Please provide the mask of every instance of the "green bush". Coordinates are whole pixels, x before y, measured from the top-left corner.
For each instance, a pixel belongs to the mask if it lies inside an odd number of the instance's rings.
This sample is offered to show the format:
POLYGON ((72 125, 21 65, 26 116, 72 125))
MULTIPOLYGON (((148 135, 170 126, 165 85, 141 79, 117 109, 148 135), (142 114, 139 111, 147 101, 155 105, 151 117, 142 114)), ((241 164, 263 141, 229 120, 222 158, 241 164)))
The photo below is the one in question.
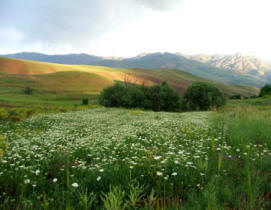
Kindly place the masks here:
POLYGON ((27 86, 26 88, 25 86, 24 93, 28 95, 34 94, 33 93, 33 89, 31 87, 27 86))
POLYGON ((231 95, 230 99, 241 99, 242 98, 240 94, 236 94, 232 96, 231 95))
POLYGON ((266 95, 271 95, 271 84, 266 84, 266 85, 262 87, 260 92, 259 97, 262 97, 266 95))
POLYGON ((88 105, 89 104, 89 100, 87 98, 83 98, 85 99, 82 99, 82 105, 88 105))
POLYGON ((180 98, 177 92, 170 87, 166 82, 164 82, 160 85, 155 85, 147 89, 146 94, 145 92, 146 98, 144 105, 144 109, 151 109, 155 111, 177 111, 180 107, 180 98))
POLYGON ((125 85, 118 83, 103 90, 99 97, 99 103, 107 107, 116 107, 135 108, 139 108, 148 109, 156 111, 178 111, 180 106, 180 99, 178 93, 174 90, 164 81, 161 85, 155 85, 151 87, 147 87, 142 85, 125 85))
POLYGON ((186 110, 199 110, 203 111, 204 110, 208 110, 215 107, 219 107, 225 104, 226 100, 219 89, 212 85, 208 83, 200 82, 194 82, 193 84, 189 86, 183 97, 182 103, 181 107, 186 110))

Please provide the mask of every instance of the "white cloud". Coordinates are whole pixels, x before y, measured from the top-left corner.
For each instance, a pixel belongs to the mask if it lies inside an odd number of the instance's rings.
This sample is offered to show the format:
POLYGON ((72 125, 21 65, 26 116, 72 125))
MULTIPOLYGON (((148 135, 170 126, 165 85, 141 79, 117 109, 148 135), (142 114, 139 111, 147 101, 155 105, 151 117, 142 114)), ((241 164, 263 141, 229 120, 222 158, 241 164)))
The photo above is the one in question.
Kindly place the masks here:
POLYGON ((270 0, 152 0, 101 0, 97 1, 91 0, 68 1, 64 0, 52 1, 54 0, 41 1, 31 0, 19 3, 15 0, 0 0, 0 18, 5 21, 0 22, 0 36, 1 53, 10 49, 25 50, 38 50, 48 53, 60 53, 83 52, 100 55, 115 56, 132 56, 144 52, 166 51, 187 53, 194 54, 199 53, 218 54, 232 54, 238 52, 255 55, 271 61, 271 56, 269 52, 271 48, 271 29, 269 25, 271 4, 270 0), (12 36, 3 34, 3 30, 13 31, 12 36))

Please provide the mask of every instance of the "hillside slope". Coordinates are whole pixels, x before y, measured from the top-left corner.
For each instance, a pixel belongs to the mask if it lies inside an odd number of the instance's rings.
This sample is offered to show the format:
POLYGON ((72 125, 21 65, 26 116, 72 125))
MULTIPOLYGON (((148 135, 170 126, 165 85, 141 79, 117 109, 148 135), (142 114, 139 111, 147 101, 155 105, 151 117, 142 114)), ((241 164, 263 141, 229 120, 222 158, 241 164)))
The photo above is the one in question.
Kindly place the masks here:
POLYGON ((176 69, 185 71, 200 77, 225 83, 237 85, 248 85, 257 87, 261 87, 271 79, 271 72, 264 73, 265 69, 269 67, 267 66, 255 58, 245 59, 237 59, 237 55, 235 59, 229 58, 225 58, 225 56, 213 56, 203 55, 189 56, 180 54, 166 53, 158 53, 142 54, 138 56, 130 58, 108 58, 100 57, 84 54, 53 55, 48 55, 36 53, 19 53, 15 54, 4 55, 7 57, 24 59, 47 62, 64 64, 100 65, 98 66, 103 66, 119 68, 137 68, 160 69, 176 69), (251 68, 247 71, 243 71, 236 69, 238 67, 242 67, 251 68), (232 60, 236 61, 237 63, 233 65, 232 60), (222 63, 221 59, 224 59, 222 63), (257 70, 253 69, 257 67, 257 70))
POLYGON ((258 89, 256 88, 245 86, 236 86, 212 81, 201 78, 180 70, 155 70, 132 68, 133 69, 116 68, 112 68, 100 66, 74 65, 66 65, 46 63, 22 60, 5 58, 0 58, 0 87, 5 87, 5 91, 11 90, 16 91, 21 91, 26 86, 30 86, 40 92, 45 91, 63 93, 86 93, 97 94, 104 88, 114 83, 114 81, 122 81, 140 84, 151 85, 165 81, 166 81, 181 94, 185 92, 186 88, 194 81, 206 81, 214 84, 219 88, 227 95, 240 94, 246 96, 254 95, 258 93, 258 89))

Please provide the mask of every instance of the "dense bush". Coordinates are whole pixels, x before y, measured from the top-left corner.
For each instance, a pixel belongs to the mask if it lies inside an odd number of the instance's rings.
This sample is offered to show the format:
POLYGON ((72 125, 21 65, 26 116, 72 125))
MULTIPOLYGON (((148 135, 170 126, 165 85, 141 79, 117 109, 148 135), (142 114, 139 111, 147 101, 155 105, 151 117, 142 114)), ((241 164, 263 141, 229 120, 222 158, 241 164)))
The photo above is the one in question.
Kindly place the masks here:
POLYGON ((147 87, 142 85, 125 85, 118 83, 103 90, 99 97, 99 103, 107 107, 116 107, 135 108, 139 108, 148 109, 156 111, 175 111, 179 110, 180 106, 180 98, 177 92, 170 87, 166 82, 159 85, 155 85, 151 87, 147 87))
POLYGON ((266 84, 266 85, 262 87, 260 92, 259 97, 262 97, 266 95, 271 95, 271 84, 266 84))
POLYGON ((89 104, 89 100, 87 98, 83 98, 85 99, 82 99, 82 105, 88 105, 89 104))
POLYGON ((30 95, 33 93, 33 89, 31 87, 27 86, 26 88, 25 86, 24 92, 25 94, 30 95))
POLYGON ((239 94, 236 94, 232 96, 231 95, 230 99, 241 99, 243 97, 239 94))
POLYGON ((208 83, 200 82, 194 82, 193 84, 189 86, 186 92, 183 97, 182 102, 182 109, 187 110, 208 110, 214 107, 219 107, 225 104, 226 100, 224 96, 222 94, 219 89, 212 85, 208 83))

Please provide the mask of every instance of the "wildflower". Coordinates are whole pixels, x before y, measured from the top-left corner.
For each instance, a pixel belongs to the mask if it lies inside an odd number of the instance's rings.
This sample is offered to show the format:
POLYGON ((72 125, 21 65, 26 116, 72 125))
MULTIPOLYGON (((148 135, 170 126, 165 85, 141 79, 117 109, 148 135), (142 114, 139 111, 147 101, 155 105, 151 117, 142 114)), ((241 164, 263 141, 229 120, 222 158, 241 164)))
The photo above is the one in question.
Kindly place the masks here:
POLYGON ((79 186, 78 183, 74 183, 73 182, 72 187, 77 188, 79 186))
POLYGON ((157 160, 161 159, 162 156, 154 156, 154 159, 157 160))
POLYGON ((177 153, 179 154, 183 154, 185 152, 181 150, 177 153))
POLYGON ((37 175, 39 175, 40 171, 41 170, 36 170, 35 173, 37 175))
POLYGON ((104 169, 100 169, 99 172, 104 172, 104 169))
POLYGON ((101 176, 98 176, 97 179, 97 181, 100 181, 101 180, 101 176))
POLYGON ((54 178, 53 181, 55 184, 57 182, 57 178, 54 178))
POLYGON ((30 183, 30 179, 26 179, 24 182, 25 184, 29 184, 30 183))
POLYGON ((157 176, 162 176, 164 174, 162 172, 158 171, 157 170, 157 174, 156 172, 157 176))
POLYGON ((177 172, 174 172, 170 175, 174 176, 177 176, 177 172))

